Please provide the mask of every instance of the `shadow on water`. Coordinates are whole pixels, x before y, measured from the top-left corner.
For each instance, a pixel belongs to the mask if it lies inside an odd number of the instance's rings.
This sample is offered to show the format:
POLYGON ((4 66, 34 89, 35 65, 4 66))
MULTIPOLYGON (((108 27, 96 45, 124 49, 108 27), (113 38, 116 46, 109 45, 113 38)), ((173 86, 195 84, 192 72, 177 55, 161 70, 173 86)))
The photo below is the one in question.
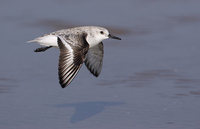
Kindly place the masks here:
POLYGON ((70 107, 75 108, 75 112, 74 113, 70 119, 71 124, 72 123, 76 123, 89 118, 100 113, 104 111, 106 107, 113 106, 118 106, 124 104, 123 102, 113 102, 101 101, 98 101, 94 102, 88 102, 72 103, 56 105, 56 107, 63 108, 70 107))

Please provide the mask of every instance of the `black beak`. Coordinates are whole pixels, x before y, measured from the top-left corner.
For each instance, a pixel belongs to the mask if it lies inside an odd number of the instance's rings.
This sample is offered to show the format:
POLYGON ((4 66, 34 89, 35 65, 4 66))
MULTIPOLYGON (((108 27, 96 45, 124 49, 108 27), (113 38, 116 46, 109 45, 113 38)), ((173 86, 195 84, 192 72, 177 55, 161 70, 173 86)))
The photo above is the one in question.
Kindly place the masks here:
POLYGON ((114 39, 120 40, 122 39, 113 35, 109 34, 108 37, 114 39))

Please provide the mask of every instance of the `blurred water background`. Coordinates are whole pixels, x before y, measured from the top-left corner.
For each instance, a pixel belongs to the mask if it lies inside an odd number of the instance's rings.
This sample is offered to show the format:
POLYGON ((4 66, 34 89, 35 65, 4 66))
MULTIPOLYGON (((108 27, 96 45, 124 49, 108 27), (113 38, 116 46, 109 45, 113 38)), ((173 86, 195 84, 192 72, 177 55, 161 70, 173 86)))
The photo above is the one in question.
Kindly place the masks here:
POLYGON ((98 1, 90 0, 84 0, 80 1, 76 0, 0 0, 0 38, 1 36, 0 56, 0 129, 62 129, 66 128, 75 129, 200 129, 200 23, 200 0, 109 0, 111 1, 103 0, 98 1), (103 68, 101 75, 97 78, 93 77, 84 65, 69 87, 62 89, 58 82, 57 68, 59 51, 54 48, 49 50, 44 53, 35 53, 32 51, 40 45, 34 44, 27 44, 26 42, 44 34, 61 29, 82 25, 96 25, 106 27, 114 34, 122 38, 122 41, 108 40, 104 41, 105 54, 103 68))

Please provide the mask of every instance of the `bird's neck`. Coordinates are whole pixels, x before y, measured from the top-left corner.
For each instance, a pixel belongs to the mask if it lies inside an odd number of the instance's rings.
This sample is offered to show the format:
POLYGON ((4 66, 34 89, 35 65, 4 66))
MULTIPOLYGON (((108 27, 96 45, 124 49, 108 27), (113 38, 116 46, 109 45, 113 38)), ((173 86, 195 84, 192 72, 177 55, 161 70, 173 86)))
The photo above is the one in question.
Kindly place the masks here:
POLYGON ((90 47, 90 48, 97 45, 98 44, 102 41, 102 40, 94 38, 91 38, 87 36, 86 39, 90 47))

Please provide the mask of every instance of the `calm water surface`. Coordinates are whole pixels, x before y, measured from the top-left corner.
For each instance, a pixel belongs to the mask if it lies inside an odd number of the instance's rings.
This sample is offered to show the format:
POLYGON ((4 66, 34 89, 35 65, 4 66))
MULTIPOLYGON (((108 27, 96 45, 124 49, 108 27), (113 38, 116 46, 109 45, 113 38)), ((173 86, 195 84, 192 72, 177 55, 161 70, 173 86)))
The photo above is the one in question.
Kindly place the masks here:
POLYGON ((41 1, 37 0, 32 1, 22 0, 10 1, 12 0, 2 0, 0 3, 0 30, 1 36, 0 58, 1 62, 0 73, 0 129, 61 129, 65 128, 76 129, 200 129, 200 123, 200 28, 200 1, 194 0, 139 0, 97 1, 87 0, 83 1, 61 0, 45 0, 41 1), (43 34, 60 29, 80 25, 98 25, 106 27, 112 32, 122 38, 122 41, 110 40, 104 41, 105 52, 103 69, 100 78, 93 77, 84 66, 69 87, 62 89, 58 83, 57 70, 58 57, 59 53, 57 49, 51 49, 43 53, 35 53, 32 51, 40 45, 34 44, 28 44, 25 42, 43 34))

